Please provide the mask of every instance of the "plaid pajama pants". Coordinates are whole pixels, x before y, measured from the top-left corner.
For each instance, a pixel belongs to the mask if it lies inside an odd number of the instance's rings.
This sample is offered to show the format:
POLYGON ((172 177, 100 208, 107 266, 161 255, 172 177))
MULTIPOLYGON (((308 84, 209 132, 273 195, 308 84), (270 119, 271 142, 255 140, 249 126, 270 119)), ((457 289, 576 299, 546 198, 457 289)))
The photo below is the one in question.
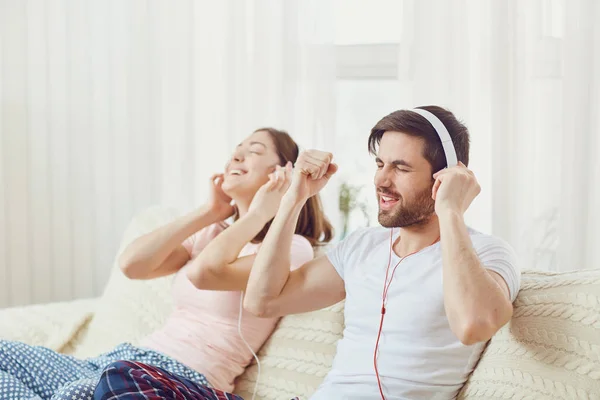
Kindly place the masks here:
POLYGON ((44 347, 32 346, 19 342, 0 340, 0 400, 86 400, 91 399, 95 388, 104 369, 110 364, 118 360, 134 360, 156 365, 185 377, 191 381, 204 384, 208 383, 205 377, 192 369, 167 356, 149 349, 141 348, 125 343, 118 346, 113 350, 100 356, 83 360, 74 357, 61 354, 44 347))
POLYGON ((158 400, 162 399, 173 400, 244 400, 239 396, 214 389, 209 386, 196 383, 182 376, 171 373, 161 368, 137 362, 119 361, 108 366, 104 371, 94 393, 94 400, 117 400, 121 399, 136 400, 158 400))

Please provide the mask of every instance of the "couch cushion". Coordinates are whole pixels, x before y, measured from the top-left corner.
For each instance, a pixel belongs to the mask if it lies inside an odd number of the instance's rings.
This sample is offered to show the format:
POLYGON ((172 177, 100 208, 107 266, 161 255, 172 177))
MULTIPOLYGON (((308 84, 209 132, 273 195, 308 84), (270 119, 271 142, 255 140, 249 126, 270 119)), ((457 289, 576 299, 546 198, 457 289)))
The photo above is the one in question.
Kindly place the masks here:
POLYGON ((22 306, 2 309, 0 311, 0 339, 5 340, 20 341, 33 346, 43 346, 56 351, 64 351, 72 337, 93 317, 96 299, 80 299, 67 302, 62 302, 22 306))
POLYGON ((489 399, 493 398, 518 399, 600 399, 600 270, 586 270, 577 272, 559 273, 527 272, 523 274, 522 288, 516 301, 513 320, 492 338, 475 370, 460 394, 459 399, 489 399))
MULTIPOLYGON (((261 372, 256 399, 287 399, 298 395, 303 399, 308 398, 316 389, 330 369, 336 350, 337 341, 341 338, 344 326, 343 317, 344 301, 319 311, 289 316, 282 318, 273 334, 261 349, 258 355, 261 366, 261 372)), ((247 399, 251 399, 254 390, 258 369, 256 364, 252 363, 245 372, 236 382, 236 393, 247 399)))
MULTIPOLYGON (((126 279, 115 262, 108 282, 102 295, 98 302, 95 314, 85 331, 81 332, 71 345, 74 356, 83 357, 95 356, 112 349, 118 344, 127 341, 135 344, 148 334, 161 327, 172 308, 173 304, 171 293, 172 276, 143 281, 126 279)), ((155 207, 140 213, 134 218, 126 230, 121 243, 119 253, 131 242, 136 238, 174 219, 178 214, 175 210, 159 207, 155 207)))

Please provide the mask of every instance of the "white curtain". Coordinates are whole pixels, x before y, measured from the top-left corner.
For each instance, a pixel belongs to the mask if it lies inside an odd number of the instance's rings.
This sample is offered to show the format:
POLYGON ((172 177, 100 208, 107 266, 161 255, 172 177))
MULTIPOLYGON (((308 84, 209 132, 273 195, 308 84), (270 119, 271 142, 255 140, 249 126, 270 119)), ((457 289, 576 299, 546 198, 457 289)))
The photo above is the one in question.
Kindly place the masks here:
POLYGON ((523 260, 523 268, 539 268, 549 270, 567 270, 599 267, 595 255, 596 247, 600 241, 600 63, 600 2, 592 0, 500 0, 496 1, 462 0, 404 0, 399 67, 399 79, 411 83, 413 104, 442 104, 452 109, 469 124, 473 142, 472 165, 485 185, 471 215, 485 215, 477 210, 494 210, 488 217, 492 232, 504 237, 516 247, 523 260))
MULTIPOLYGON (((152 204, 194 207, 204 201, 209 175, 220 171, 234 146, 254 129, 265 125, 288 129, 303 147, 314 146, 333 148, 334 94, 334 69, 330 5, 328 1, 158 0, 0 0, 0 306, 60 300, 97 295, 105 284, 123 227, 135 213, 152 204)), ((336 211, 336 203, 331 201, 327 205, 329 212, 336 211)))

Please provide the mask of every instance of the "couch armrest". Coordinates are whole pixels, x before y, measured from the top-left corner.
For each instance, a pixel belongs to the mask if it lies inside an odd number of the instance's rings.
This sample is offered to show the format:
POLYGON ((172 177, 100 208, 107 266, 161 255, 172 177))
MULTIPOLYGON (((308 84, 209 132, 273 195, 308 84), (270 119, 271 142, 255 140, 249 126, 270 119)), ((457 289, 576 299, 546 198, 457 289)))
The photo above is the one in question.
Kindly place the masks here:
POLYGON ((86 325, 93 315, 96 302, 96 299, 84 299, 72 301, 14 307, 0 310, 0 339, 19 341, 32 345, 47 347, 59 352, 78 331, 86 325))

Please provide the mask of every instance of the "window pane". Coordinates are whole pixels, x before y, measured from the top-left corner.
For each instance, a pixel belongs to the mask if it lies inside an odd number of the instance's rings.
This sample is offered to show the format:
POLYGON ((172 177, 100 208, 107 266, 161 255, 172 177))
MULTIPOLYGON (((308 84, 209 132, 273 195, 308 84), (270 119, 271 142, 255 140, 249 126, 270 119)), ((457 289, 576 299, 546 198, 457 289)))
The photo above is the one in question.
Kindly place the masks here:
POLYGON ((396 110, 410 107, 409 102, 412 96, 411 86, 405 82, 394 81, 363 80, 365 81, 337 81, 337 96, 336 147, 335 159, 340 167, 338 174, 339 183, 349 185, 359 191, 356 198, 356 206, 349 216, 348 227, 349 231, 365 226, 368 222, 372 226, 377 225, 377 213, 378 209, 373 182, 373 178, 376 168, 374 158, 368 154, 367 143, 371 128, 384 116, 396 110))
POLYGON ((335 39, 335 43, 339 45, 358 44, 387 43, 396 43, 400 42, 402 29, 401 28, 403 1, 399 0, 335 0, 335 20, 336 26, 335 39))

